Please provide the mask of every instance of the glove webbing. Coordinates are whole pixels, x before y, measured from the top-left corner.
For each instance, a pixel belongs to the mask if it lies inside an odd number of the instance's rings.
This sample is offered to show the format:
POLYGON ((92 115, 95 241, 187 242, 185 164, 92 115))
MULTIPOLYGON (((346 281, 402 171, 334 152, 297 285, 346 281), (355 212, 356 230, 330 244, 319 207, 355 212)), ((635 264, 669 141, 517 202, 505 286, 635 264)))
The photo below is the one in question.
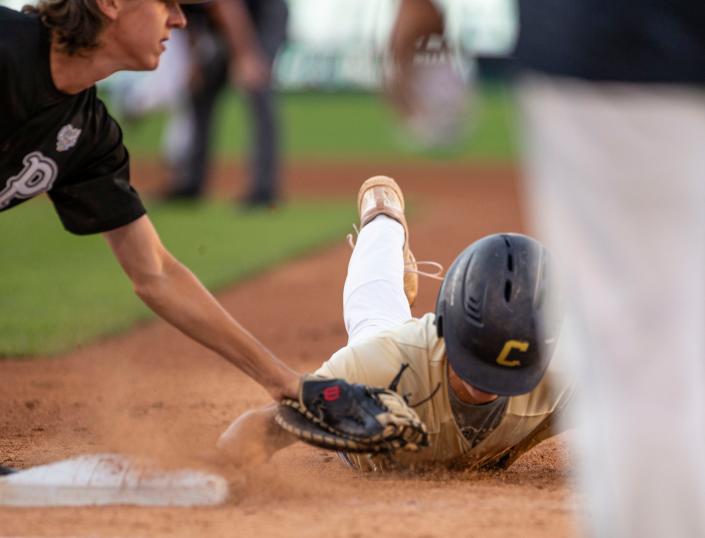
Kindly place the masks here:
MULTIPOLYGON (((285 430, 294 435, 314 445, 329 449, 333 448, 349 452, 376 453, 390 452, 404 447, 407 443, 400 439, 388 439, 381 442, 371 444, 364 440, 349 439, 342 437, 340 433, 326 435, 299 428, 288 423, 278 413, 275 417, 276 423, 285 430)), ((292 408, 291 413, 300 413, 292 408)), ((323 432, 328 432, 322 428, 323 432)))
MULTIPOLYGON (((309 411, 308 409, 301 405, 299 401, 288 398, 283 398, 281 404, 292 408, 304 416, 309 420, 314 423, 322 429, 336 436, 352 441, 360 443, 377 443, 389 438, 384 435, 384 431, 373 437, 359 437, 339 431, 329 425, 318 416, 309 411)), ((375 393, 371 393, 379 404, 382 405, 375 393)))

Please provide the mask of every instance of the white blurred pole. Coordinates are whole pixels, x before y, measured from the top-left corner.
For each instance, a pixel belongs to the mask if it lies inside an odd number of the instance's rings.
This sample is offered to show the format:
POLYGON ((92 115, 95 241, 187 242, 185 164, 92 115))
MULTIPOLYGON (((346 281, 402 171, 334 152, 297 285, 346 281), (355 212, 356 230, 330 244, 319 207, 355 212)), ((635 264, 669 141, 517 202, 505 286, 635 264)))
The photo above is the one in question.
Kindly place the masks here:
POLYGON ((526 155, 527 189, 537 233, 558 258, 569 286, 567 336, 579 365, 578 438, 579 480, 586 505, 586 528, 592 537, 685 538, 705 536, 705 149, 705 92, 682 88, 588 83, 529 76, 520 86, 526 155))

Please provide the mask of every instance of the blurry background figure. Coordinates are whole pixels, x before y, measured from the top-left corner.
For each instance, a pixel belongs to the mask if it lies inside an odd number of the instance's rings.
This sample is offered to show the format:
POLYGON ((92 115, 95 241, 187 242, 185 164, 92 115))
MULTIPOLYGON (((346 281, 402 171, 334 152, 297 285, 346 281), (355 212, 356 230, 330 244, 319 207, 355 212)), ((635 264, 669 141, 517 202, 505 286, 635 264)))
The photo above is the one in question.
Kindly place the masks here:
MULTIPOLYGON (((705 128, 705 5, 693 0, 614 3, 608 0, 520 0, 520 28, 517 52, 521 73, 518 84, 524 131, 526 186, 535 231, 557 258, 567 284, 569 303, 562 339, 578 364, 580 385, 576 417, 578 421, 579 482, 587 504, 586 530, 594 537, 705 537, 705 336, 705 180, 705 154, 702 150, 705 128)), ((445 1, 403 0, 391 43, 400 67, 397 74, 411 80, 409 56, 422 36, 442 31, 445 1)), ((394 98, 404 104, 404 84, 391 85, 394 98)))
POLYGON ((537 231, 559 258, 572 289, 568 327, 583 381, 578 416, 579 479, 589 508, 587 524, 594 537, 705 537, 705 336, 705 180, 705 152, 701 149, 705 133, 705 4, 697 0, 651 0, 647 2, 612 2, 608 0, 527 0, 520 3, 521 30, 516 53, 524 70, 518 89, 523 120, 527 195, 537 231))
MULTIPOLYGON (((409 71, 406 76, 393 76, 389 78, 390 84, 400 81, 402 85, 394 92, 402 98, 393 101, 393 105, 397 108, 404 127, 408 130, 414 141, 424 148, 444 147, 455 144, 469 126, 472 119, 470 112, 470 97, 474 89, 472 78, 463 79, 456 65, 464 61, 447 48, 447 43, 439 36, 424 42, 424 53, 418 57, 405 59, 415 63, 413 69, 399 62, 392 62, 392 69, 405 69, 409 71)), ((468 78, 473 75, 469 71, 468 78)))
MULTIPOLYGON (((295 124, 298 106, 292 114, 291 103, 315 92, 348 97, 363 95, 378 97, 381 86, 398 78, 388 71, 399 64, 389 61, 388 42, 399 4, 398 0, 287 0, 289 14, 286 41, 277 51, 274 67, 263 51, 283 39, 284 25, 275 25, 264 15, 281 9, 266 8, 271 0, 251 4, 262 12, 262 23, 254 24, 242 0, 222 0, 191 9, 190 40, 182 37, 179 43, 169 43, 162 66, 153 74, 119 73, 100 84, 109 92, 115 113, 123 119, 145 119, 141 124, 164 120, 147 112, 165 111, 170 123, 165 130, 163 154, 173 170, 168 190, 176 196, 183 190, 185 198, 198 189, 191 178, 206 178, 209 159, 189 157, 198 154, 206 137, 197 135, 193 103, 211 114, 199 114, 203 119, 222 112, 230 118, 233 103, 227 83, 228 58, 234 57, 230 79, 238 89, 249 83, 258 87, 265 72, 265 85, 282 90, 282 105, 295 124), (261 66, 248 69, 249 76, 240 76, 241 66, 261 66), (224 20, 216 11, 231 11, 224 20), (178 60, 180 68, 165 69, 178 60), (264 40, 265 23, 271 29, 264 40), (186 67, 194 60, 195 68, 186 67)), ((513 0, 453 0, 449 9, 456 24, 446 24, 443 35, 430 40, 415 67, 415 79, 409 86, 407 109, 416 112, 412 115, 398 114, 390 129, 375 127, 375 134, 392 137, 389 146, 405 153, 466 152, 468 140, 486 116, 478 120, 472 102, 486 97, 488 80, 492 85, 491 97, 498 94, 506 76, 501 69, 515 40, 516 20, 513 0)), ((217 120, 209 120, 214 132, 207 135, 212 142, 217 134, 225 135, 230 156, 239 160, 243 147, 239 128, 217 126, 217 120)), ((320 128, 309 131, 328 141, 335 135, 343 146, 354 147, 357 142, 346 143, 354 131, 340 131, 331 117, 330 128, 338 132, 324 135, 320 128)), ((258 163, 265 159, 256 157, 256 137, 252 133, 248 147, 251 177, 255 177, 258 163)), ((306 143, 306 137, 292 136, 286 150, 290 154, 306 143)), ((277 133, 276 110, 271 109, 274 123, 261 122, 277 133)), ((252 125, 252 121, 241 121, 239 107, 234 125, 252 125)), ((272 176, 276 186, 278 165, 274 159, 272 176)), ((275 145, 268 150, 277 156, 276 137, 268 137, 275 145)), ((156 128, 150 138, 150 146, 157 138, 156 128)), ((287 127, 287 131, 295 132, 297 125, 287 127)), ((223 149, 223 141, 211 146, 223 149)), ((501 101, 509 101, 502 90, 501 101)), ((503 127, 511 130, 510 120, 503 127)))
POLYGON ((247 206, 272 207, 280 195, 279 132, 270 73, 278 49, 285 41, 288 11, 284 0, 221 0, 203 6, 190 6, 186 13, 190 23, 187 28, 191 47, 190 94, 181 110, 177 110, 168 132, 168 153, 173 178, 167 195, 168 199, 192 199, 201 196, 208 175, 215 106, 217 99, 230 82, 245 91, 250 120, 249 187, 242 201, 247 206))
POLYGON ((472 132, 478 117, 476 109, 480 80, 504 80, 511 76, 511 61, 507 58, 512 51, 517 30, 514 0, 443 0, 442 10, 429 0, 401 0, 388 35, 387 49, 388 53, 385 82, 386 93, 401 122, 416 143, 428 149, 452 146, 472 132))
POLYGON ((473 87, 470 81, 463 80, 458 70, 458 57, 454 56, 443 36, 445 32, 443 19, 438 11, 430 2, 425 0, 407 2, 400 11, 392 32, 392 56, 387 78, 388 92, 393 98, 391 102, 405 126, 416 142, 425 147, 440 147, 452 144, 458 139, 469 117, 466 117, 469 91, 473 87))

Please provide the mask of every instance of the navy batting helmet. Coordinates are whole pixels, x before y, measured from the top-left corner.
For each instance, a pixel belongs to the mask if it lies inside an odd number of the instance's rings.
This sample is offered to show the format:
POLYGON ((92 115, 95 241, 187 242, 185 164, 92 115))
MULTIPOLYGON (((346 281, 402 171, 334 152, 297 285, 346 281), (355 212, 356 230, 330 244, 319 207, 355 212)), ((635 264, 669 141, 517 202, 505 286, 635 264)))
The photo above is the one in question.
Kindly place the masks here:
POLYGON ((436 307, 436 323, 438 335, 444 339, 450 365, 460 378, 484 392, 510 396, 529 392, 539 383, 549 364, 560 330, 561 318, 556 303, 554 275, 547 250, 536 240, 520 234, 495 234, 478 240, 462 251, 450 267, 439 292, 436 307))

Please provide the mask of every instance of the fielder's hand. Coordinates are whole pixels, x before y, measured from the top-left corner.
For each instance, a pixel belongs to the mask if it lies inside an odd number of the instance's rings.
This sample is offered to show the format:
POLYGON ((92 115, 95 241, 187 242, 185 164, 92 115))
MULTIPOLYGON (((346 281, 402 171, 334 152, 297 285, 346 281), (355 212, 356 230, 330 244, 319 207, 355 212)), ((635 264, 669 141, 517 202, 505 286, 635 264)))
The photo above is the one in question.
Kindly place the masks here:
POLYGON ((284 398, 278 408, 275 420, 282 428, 305 442, 324 448, 354 452, 373 453, 390 452, 402 449, 415 451, 428 445, 428 434, 425 426, 404 399, 391 389, 375 388, 360 384, 350 384, 340 379, 327 379, 307 375, 301 382, 298 400, 284 398))

